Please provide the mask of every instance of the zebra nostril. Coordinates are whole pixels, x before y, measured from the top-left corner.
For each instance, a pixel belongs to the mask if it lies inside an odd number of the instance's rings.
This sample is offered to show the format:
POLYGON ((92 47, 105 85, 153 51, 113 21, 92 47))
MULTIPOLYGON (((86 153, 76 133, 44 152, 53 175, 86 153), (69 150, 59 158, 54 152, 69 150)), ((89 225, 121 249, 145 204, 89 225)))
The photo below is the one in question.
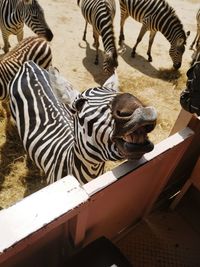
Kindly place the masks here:
POLYGON ((118 117, 125 118, 129 117, 133 114, 131 112, 121 111, 122 110, 117 110, 116 113, 118 117))
POLYGON ((46 29, 45 36, 47 40, 47 41, 51 41, 53 38, 53 34, 51 30, 50 29, 46 29))
POLYGON ((175 64, 173 65, 174 69, 178 70, 181 66, 181 63, 177 63, 179 64, 175 64))

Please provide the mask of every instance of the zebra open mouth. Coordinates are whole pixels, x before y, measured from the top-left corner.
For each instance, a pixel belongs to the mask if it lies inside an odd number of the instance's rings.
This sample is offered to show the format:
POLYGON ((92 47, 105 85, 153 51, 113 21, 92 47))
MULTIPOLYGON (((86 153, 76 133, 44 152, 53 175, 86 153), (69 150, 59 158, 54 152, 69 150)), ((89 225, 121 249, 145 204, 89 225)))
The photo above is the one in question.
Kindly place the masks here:
POLYGON ((149 127, 144 126, 140 126, 134 131, 130 133, 130 132, 120 137, 115 138, 115 142, 117 147, 118 147, 120 153, 124 158, 131 159, 137 159, 141 158, 143 154, 147 153, 153 150, 154 146, 154 145, 148 138, 147 132, 148 133, 156 126, 151 124, 147 126, 149 127))

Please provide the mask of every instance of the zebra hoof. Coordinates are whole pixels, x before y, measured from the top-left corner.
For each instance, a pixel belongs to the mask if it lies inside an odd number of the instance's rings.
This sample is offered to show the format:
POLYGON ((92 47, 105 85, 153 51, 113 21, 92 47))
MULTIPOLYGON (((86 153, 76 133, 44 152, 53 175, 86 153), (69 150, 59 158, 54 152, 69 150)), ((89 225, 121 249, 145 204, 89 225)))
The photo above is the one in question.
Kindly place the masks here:
POLYGON ((150 56, 148 59, 148 62, 152 62, 152 58, 150 56))
POLYGON ((131 54, 131 57, 134 58, 136 53, 135 52, 134 50, 131 54))

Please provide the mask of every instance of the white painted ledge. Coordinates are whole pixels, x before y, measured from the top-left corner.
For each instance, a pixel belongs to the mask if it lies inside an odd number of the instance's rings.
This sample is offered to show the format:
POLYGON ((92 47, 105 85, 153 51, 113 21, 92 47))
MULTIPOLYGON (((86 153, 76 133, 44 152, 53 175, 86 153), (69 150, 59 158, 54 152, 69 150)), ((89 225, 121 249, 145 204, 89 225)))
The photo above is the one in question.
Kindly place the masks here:
POLYGON ((0 211, 0 253, 14 244, 43 227, 45 225, 49 223, 81 204, 87 201, 89 197, 86 192, 82 188, 77 180, 72 176, 68 176, 56 182, 23 199, 23 200, 19 202, 7 209, 0 211))

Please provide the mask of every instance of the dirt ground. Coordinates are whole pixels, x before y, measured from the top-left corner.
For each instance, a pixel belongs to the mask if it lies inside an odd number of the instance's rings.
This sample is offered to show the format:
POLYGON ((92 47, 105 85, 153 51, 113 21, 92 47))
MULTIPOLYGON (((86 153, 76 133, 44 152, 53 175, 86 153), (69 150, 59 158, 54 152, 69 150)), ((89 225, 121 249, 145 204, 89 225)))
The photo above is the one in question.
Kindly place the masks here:
MULTIPOLYGON (((168 136, 180 110, 179 100, 180 92, 184 89, 186 78, 186 72, 189 67, 191 59, 192 52, 189 47, 196 33, 196 13, 199 7, 199 0, 168 0, 169 4, 175 9, 184 26, 185 31, 190 31, 181 69, 177 72, 171 71, 172 63, 168 53, 169 47, 169 43, 161 33, 157 33, 152 49, 153 63, 148 63, 146 54, 148 38, 148 33, 143 39, 137 50, 137 56, 133 59, 130 55, 131 49, 135 42, 139 32, 141 25, 131 18, 127 19, 125 26, 125 36, 126 52, 119 56, 119 66, 117 71, 119 78, 121 91, 130 92, 142 100, 147 104, 155 106, 158 112, 158 123, 155 130, 151 135, 151 140, 153 140, 156 144, 168 136)), ((53 64, 60 70, 61 74, 69 80, 77 89, 82 90, 98 84, 102 84, 106 78, 102 70, 102 58, 101 56, 99 66, 93 65, 95 52, 92 46, 92 29, 88 26, 87 43, 82 41, 82 37, 85 23, 76 0, 38 0, 44 9, 47 21, 54 34, 54 38, 51 44, 53 55, 53 64)), ((15 203, 24 197, 44 186, 45 182, 41 177, 39 171, 27 159, 18 137, 15 127, 11 129, 6 122, 5 116, 0 106, 0 207, 5 208, 15 203)), ((119 6, 117 0, 117 13, 115 19, 115 25, 116 43, 118 42, 119 32, 119 6)), ((25 36, 34 35, 29 29, 25 27, 25 36)), ((16 45, 16 39, 13 35, 11 39, 12 45, 16 45)), ((115 164, 108 163, 107 169, 113 168, 115 164)), ((0 40, 0 47, 4 46, 1 38, 0 40)), ((100 49, 103 51, 102 44, 100 49)))

